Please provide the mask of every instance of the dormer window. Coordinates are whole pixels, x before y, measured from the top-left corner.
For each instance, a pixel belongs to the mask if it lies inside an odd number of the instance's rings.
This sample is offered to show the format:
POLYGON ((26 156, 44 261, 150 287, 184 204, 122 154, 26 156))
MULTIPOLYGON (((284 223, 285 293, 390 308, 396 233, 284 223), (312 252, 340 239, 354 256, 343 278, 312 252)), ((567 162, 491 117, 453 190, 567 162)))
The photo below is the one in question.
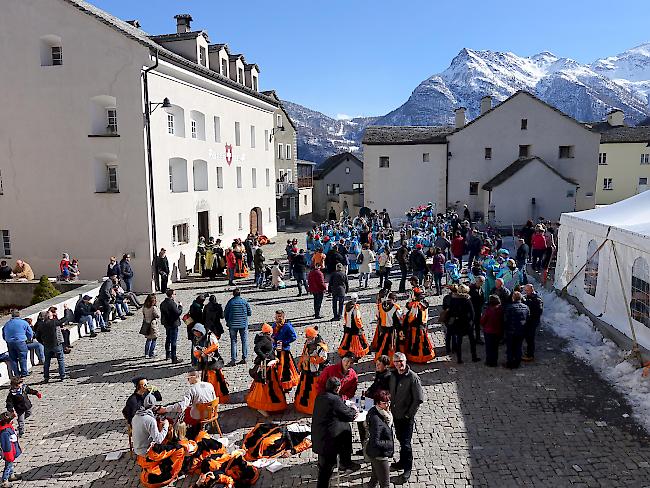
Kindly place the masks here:
POLYGON ((62 47, 60 46, 52 46, 51 48, 52 64, 53 66, 57 66, 62 65, 62 47))
POLYGON ((206 65, 206 51, 205 47, 201 46, 200 48, 199 46, 199 64, 205 67, 206 65))
POLYGON ((258 80, 257 76, 253 76, 252 79, 252 86, 253 90, 258 91, 258 80))
POLYGON ((238 71, 238 81, 240 84, 244 84, 244 72, 242 68, 239 68, 238 71))
POLYGON ((226 59, 222 59, 221 62, 221 74, 224 76, 228 77, 228 60, 226 59))

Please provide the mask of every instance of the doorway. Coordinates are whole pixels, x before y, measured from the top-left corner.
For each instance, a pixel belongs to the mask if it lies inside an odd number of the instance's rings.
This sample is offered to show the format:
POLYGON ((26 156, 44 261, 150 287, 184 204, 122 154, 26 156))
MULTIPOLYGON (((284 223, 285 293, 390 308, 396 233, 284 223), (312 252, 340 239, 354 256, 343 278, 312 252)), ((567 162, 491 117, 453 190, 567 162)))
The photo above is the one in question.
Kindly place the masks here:
POLYGON ((249 218, 250 229, 250 233, 254 235, 257 234, 262 234, 262 210, 258 207, 256 207, 251 210, 249 218))
POLYGON ((209 230, 209 211, 202 211, 197 213, 198 223, 198 237, 204 237, 206 241, 208 240, 210 235, 209 230))

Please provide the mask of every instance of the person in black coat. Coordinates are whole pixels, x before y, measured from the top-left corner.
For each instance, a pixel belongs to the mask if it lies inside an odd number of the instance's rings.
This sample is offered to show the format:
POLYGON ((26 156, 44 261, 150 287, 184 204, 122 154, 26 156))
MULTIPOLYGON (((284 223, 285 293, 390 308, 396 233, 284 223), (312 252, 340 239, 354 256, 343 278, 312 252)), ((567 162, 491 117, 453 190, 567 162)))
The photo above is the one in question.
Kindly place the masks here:
POLYGON ((292 263, 293 265, 293 275, 296 280, 297 285, 298 289, 298 296, 302 296, 302 291, 303 285, 307 293, 307 283, 306 270, 307 264, 304 249, 300 249, 298 254, 294 255, 292 263))
POLYGON ((522 297, 521 293, 517 291, 512 294, 512 303, 506 306, 504 312, 504 328, 507 350, 506 349, 507 358, 506 367, 512 369, 519 368, 522 358, 522 346, 526 331, 527 324, 530 317, 530 310, 522 301, 522 297))
POLYGON ((375 394, 373 398, 375 405, 368 411, 366 419, 368 438, 366 445, 366 455, 370 460, 372 473, 368 485, 370 487, 389 488, 390 482, 390 461, 394 453, 393 424, 393 417, 390 411, 390 393, 386 390, 378 390, 375 394))
POLYGON ((120 268, 121 277, 125 284, 125 288, 126 292, 131 292, 134 275, 132 267, 130 263, 130 254, 124 254, 119 264, 120 268))
POLYGON ((177 347, 178 331, 181 324, 181 317, 183 308, 181 303, 175 301, 175 291, 170 288, 166 290, 166 297, 160 305, 161 324, 165 327, 166 335, 165 345, 166 359, 171 359, 174 364, 181 362, 177 356, 177 347))
POLYGON ((360 469, 360 465, 352 462, 352 433, 350 423, 357 417, 357 409, 347 406, 339 394, 341 382, 337 377, 331 377, 327 380, 325 392, 316 398, 312 419, 312 449, 318 456, 318 475, 317 488, 329 488, 329 484, 333 470, 337 463, 337 458, 340 458, 339 472, 352 472, 360 469))
POLYGON ((469 287, 461 284, 458 288, 458 294, 452 297, 449 304, 449 315, 448 322, 452 328, 453 334, 454 347, 457 357, 457 363, 462 365, 462 342, 463 336, 467 335, 469 339, 473 363, 481 360, 477 355, 476 350, 476 343, 473 328, 473 323, 475 315, 471 300, 469 294, 469 287))
POLYGON ((539 327, 543 310, 543 299, 536 293, 532 284, 526 284, 524 288, 525 294, 523 298, 523 302, 529 309, 530 314, 529 319, 526 325, 525 337, 526 343, 526 355, 522 357, 522 360, 529 362, 534 360, 535 352, 535 339, 537 328, 539 327))
POLYGON ((159 253, 159 255, 154 258, 154 270, 156 286, 156 289, 160 290, 161 293, 165 293, 167 289, 167 285, 170 271, 168 258, 166 256, 166 251, 163 247, 159 253))
POLYGON ((365 393, 365 397, 374 399, 377 393, 382 390, 388 391, 391 374, 390 364, 391 360, 387 355, 381 355, 375 363, 376 367, 375 376, 373 382, 365 393))
POLYGON ((193 322, 192 324, 187 326, 188 340, 192 341, 193 335, 192 328, 194 324, 203 323, 203 309, 205 300, 205 296, 201 294, 197 296, 195 300, 191 304, 188 312, 193 322))
POLYGON ((210 295, 208 303, 205 306, 203 310, 203 325, 219 339, 223 335, 224 331, 221 321, 224 317, 222 306, 218 303, 215 295, 210 295))
POLYGON ((344 267, 339 262, 336 266, 336 271, 330 275, 328 286, 328 292, 332 294, 333 321, 337 321, 341 319, 345 297, 345 296, 349 289, 349 284, 347 275, 343 271, 344 267))
POLYGON ((422 244, 417 244, 415 250, 410 253, 409 258, 409 265, 412 270, 414 276, 418 277, 419 285, 423 284, 425 274, 427 273, 426 257, 421 249, 423 248, 422 244))
POLYGON ((480 322, 483 310, 485 299, 483 287, 485 280, 484 276, 479 275, 475 277, 475 282, 469 285, 469 293, 474 311, 474 335, 476 344, 485 344, 481 339, 480 322))
POLYGON ((495 287, 490 291, 490 295, 496 295, 500 298, 502 306, 506 306, 511 303, 511 297, 512 293, 511 290, 506 287, 502 278, 497 278, 495 281, 495 287))
POLYGON ((126 404, 122 411, 124 417, 130 426, 132 420, 139 408, 143 406, 145 397, 149 394, 153 394, 157 401, 162 401, 162 396, 159 391, 151 389, 145 376, 138 376, 131 380, 135 387, 135 391, 127 398, 126 404))

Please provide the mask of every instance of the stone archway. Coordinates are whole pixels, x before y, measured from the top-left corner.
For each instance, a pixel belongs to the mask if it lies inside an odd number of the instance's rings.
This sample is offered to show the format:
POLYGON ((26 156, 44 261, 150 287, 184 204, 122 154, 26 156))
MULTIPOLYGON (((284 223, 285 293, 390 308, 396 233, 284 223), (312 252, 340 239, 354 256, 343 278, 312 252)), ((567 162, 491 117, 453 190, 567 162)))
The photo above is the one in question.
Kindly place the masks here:
POLYGON ((250 229, 250 233, 254 235, 256 234, 263 234, 262 227, 262 213, 261 208, 255 206, 250 212, 249 219, 250 229))

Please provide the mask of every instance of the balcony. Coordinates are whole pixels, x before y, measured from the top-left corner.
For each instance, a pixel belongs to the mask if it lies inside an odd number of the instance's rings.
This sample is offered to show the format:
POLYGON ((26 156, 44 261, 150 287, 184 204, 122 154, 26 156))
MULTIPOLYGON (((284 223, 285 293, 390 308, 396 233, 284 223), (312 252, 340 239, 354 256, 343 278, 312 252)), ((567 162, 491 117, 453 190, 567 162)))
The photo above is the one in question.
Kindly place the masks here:
POLYGON ((296 183, 290 182, 281 182, 277 181, 276 184, 276 197, 279 197, 285 194, 298 193, 298 187, 296 183))
POLYGON ((298 177, 298 188, 309 188, 313 187, 313 179, 310 175, 309 177, 298 177))

